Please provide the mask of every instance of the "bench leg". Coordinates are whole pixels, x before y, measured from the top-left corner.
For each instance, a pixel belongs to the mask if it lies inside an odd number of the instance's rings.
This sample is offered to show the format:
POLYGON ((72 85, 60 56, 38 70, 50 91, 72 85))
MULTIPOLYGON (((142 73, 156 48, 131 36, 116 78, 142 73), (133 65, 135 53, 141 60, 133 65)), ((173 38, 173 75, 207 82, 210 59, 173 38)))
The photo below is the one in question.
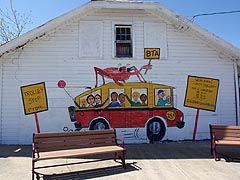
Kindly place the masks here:
POLYGON ((36 173, 36 179, 39 180, 40 180, 40 175, 36 172, 35 171, 35 162, 36 161, 32 160, 32 180, 34 180, 35 175, 36 173))
POLYGON ((217 153, 216 148, 217 144, 216 146, 214 135, 212 138, 211 136, 211 153, 214 157, 215 161, 217 161, 221 159, 217 158, 217 153))
POLYGON ((40 180, 40 175, 38 174, 36 174, 36 179, 39 180, 40 180))
POLYGON ((114 161, 117 161, 115 160, 120 159, 122 161, 122 165, 124 169, 126 169, 126 165, 125 161, 126 155, 126 151, 124 151, 126 150, 122 151, 122 156, 120 155, 116 152, 114 154, 114 161))
POLYGON ((122 164, 124 169, 126 169, 126 165, 125 161, 126 155, 126 151, 125 149, 122 153, 122 164))
POLYGON ((213 154, 215 161, 219 161, 220 159, 221 158, 217 158, 217 154, 216 147, 217 146, 214 141, 213 146, 213 154))
POLYGON ((34 180, 34 174, 35 164, 33 160, 32 161, 32 180, 34 180))
POLYGON ((116 151, 114 154, 114 161, 116 161, 118 157, 118 153, 116 151))
POLYGON ((213 154, 215 161, 216 159, 216 145, 214 143, 213 148, 213 154))
POLYGON ((211 138, 210 144, 211 142, 210 147, 210 152, 212 156, 213 154, 213 140, 211 138))

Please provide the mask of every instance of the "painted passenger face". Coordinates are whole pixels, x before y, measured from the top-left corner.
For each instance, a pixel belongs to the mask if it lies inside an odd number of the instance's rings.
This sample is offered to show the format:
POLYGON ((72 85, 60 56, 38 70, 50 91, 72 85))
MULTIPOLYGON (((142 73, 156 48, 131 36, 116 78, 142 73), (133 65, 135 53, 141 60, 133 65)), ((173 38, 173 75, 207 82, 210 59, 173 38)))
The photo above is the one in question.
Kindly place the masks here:
POLYGON ((81 99, 81 103, 79 104, 83 107, 86 107, 87 103, 86 99, 81 99))
POLYGON ((101 97, 98 95, 96 95, 95 98, 96 104, 100 104, 101 102, 101 97))
POLYGON ((117 95, 115 94, 112 95, 112 100, 115 101, 117 100, 117 95))
POLYGON ((134 102, 137 102, 139 97, 137 94, 134 94, 133 97, 134 102))
POLYGON ((144 94, 142 97, 141 95, 141 100, 142 102, 146 102, 147 98, 144 94))
POLYGON ((166 93, 162 92, 158 94, 158 96, 161 100, 165 95, 165 94, 166 93))
POLYGON ((89 104, 93 104, 94 102, 94 97, 93 96, 89 96, 88 98, 88 102, 89 104))
POLYGON ((112 93, 111 96, 112 101, 115 102, 117 101, 117 98, 118 94, 116 93, 112 93))
POLYGON ((121 103, 125 102, 125 97, 122 93, 120 96, 119 94, 119 100, 121 103))

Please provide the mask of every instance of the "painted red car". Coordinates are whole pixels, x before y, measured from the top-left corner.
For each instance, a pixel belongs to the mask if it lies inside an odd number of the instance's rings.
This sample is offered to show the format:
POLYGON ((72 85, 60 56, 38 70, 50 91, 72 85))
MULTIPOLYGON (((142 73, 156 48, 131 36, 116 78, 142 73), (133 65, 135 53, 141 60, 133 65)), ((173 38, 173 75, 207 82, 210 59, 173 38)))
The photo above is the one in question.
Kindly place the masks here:
POLYGON ((173 87, 160 84, 146 83, 141 82, 137 83, 136 82, 130 83, 123 83, 122 87, 114 83, 109 83, 89 90, 74 98, 76 106, 69 106, 70 119, 75 123, 76 130, 79 130, 83 128, 87 128, 90 130, 117 128, 146 128, 147 136, 150 142, 156 141, 160 141, 165 135, 167 127, 174 127, 183 128, 185 123, 183 113, 179 110, 173 107, 173 87))

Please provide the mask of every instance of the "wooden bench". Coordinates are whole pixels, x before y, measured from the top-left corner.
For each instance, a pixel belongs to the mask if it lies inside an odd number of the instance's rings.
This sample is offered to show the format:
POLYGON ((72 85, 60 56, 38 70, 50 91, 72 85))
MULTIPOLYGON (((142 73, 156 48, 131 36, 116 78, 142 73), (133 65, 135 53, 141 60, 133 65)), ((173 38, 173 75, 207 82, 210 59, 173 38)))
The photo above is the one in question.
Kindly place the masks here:
POLYGON ((231 126, 213 125, 209 125, 210 130, 211 144, 211 154, 213 154, 215 160, 220 160, 220 158, 216 156, 221 153, 218 153, 216 147, 218 146, 240 146, 240 126, 231 126))
MULTIPOLYGON (((126 168, 125 162, 126 150, 124 147, 124 142, 122 141, 121 145, 118 145, 116 137, 116 133, 114 129, 108 130, 94 130, 88 131, 66 132, 42 133, 33 134, 32 153, 32 179, 34 179, 34 174, 36 174, 38 180, 40 178, 40 174, 34 170, 36 169, 45 167, 35 167, 36 162, 40 161, 45 160, 60 158, 74 158, 92 155, 114 153, 114 160, 121 159, 122 164, 123 168, 126 168)), ((55 167, 53 166, 44 166, 47 167, 55 167)))

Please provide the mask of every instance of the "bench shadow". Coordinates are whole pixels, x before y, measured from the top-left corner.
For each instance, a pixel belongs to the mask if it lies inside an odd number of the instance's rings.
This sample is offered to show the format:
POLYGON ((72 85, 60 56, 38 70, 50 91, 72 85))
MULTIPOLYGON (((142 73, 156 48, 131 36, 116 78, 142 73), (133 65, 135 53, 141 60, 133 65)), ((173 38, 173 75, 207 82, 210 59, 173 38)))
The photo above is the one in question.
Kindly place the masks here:
POLYGON ((224 159, 227 163, 228 162, 240 163, 240 147, 232 146, 219 146, 221 147, 217 147, 217 154, 218 160, 224 159))
POLYGON ((180 159, 212 159, 213 157, 210 152, 210 141, 206 140, 207 141, 184 141, 162 142, 154 144, 142 144, 136 148, 136 145, 131 145, 133 144, 126 145, 127 153, 127 159, 180 159))
MULTIPOLYGON (((220 160, 222 159, 226 161, 227 162, 236 163, 240 163, 240 146, 217 146, 217 156, 219 159, 220 160)), ((213 155, 210 156, 213 158, 213 155)))
MULTIPOLYGON (((126 145, 127 153, 127 159, 181 159, 213 159, 213 155, 211 153, 210 147, 210 143, 209 139, 204 141, 187 141, 167 142, 163 142, 156 144, 142 144, 136 148, 136 145, 126 145)), ((240 150, 238 145, 238 147, 228 146, 229 147, 223 146, 225 147, 218 147, 219 152, 221 152, 230 156, 234 160, 240 157, 240 150)))
MULTIPOLYGON (((188 141, 162 142, 154 144, 126 144, 125 146, 127 150, 126 155, 126 160, 149 159, 213 159, 213 155, 210 152, 210 143, 209 139, 204 141, 188 141)), ((11 157, 27 157, 31 158, 31 146, 17 145, 0 145, 0 157, 4 158, 11 157)), ((240 157, 240 152, 239 147, 226 146, 222 147, 221 146, 217 148, 218 152, 229 155, 236 158, 240 157)), ((92 157, 85 157, 88 159, 92 157)))
POLYGON ((47 175, 43 175, 42 179, 45 180, 79 180, 96 178, 109 176, 126 173, 134 171, 138 171, 142 169, 139 166, 138 167, 136 162, 132 162, 134 163, 127 163, 126 165, 126 169, 123 168, 122 165, 120 165, 109 167, 100 168, 88 170, 73 172, 64 173, 60 174, 47 175))

